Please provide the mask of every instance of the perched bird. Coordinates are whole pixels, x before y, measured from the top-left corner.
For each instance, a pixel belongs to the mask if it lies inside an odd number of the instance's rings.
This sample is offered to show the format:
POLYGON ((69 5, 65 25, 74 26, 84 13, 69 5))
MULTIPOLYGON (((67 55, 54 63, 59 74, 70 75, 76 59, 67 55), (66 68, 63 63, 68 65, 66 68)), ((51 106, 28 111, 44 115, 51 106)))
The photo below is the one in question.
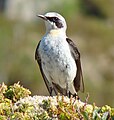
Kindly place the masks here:
POLYGON ((58 93, 58 91, 61 95, 65 95, 69 97, 72 96, 70 95, 76 96, 79 90, 84 91, 84 86, 82 72, 81 64, 80 59, 80 54, 76 46, 73 41, 66 36, 66 31, 67 27, 65 19, 59 14, 55 12, 49 12, 44 15, 36 15, 41 18, 45 21, 46 28, 46 32, 45 34, 38 44, 35 54, 35 58, 37 61, 39 65, 40 70, 43 77, 44 81, 51 96, 59 94, 58 93))

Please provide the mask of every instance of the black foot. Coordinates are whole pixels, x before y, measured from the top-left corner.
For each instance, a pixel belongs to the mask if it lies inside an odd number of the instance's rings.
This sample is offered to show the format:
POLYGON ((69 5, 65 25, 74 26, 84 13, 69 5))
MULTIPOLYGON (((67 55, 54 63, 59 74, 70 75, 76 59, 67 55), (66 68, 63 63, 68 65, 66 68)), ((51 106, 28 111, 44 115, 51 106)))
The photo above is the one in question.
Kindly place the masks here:
POLYGON ((73 93, 73 97, 78 100, 80 100, 79 96, 75 93, 74 95, 73 93))
POLYGON ((79 95, 78 97, 77 93, 73 94, 69 91, 68 95, 67 95, 70 99, 71 96, 76 99, 79 100, 80 100, 79 95))

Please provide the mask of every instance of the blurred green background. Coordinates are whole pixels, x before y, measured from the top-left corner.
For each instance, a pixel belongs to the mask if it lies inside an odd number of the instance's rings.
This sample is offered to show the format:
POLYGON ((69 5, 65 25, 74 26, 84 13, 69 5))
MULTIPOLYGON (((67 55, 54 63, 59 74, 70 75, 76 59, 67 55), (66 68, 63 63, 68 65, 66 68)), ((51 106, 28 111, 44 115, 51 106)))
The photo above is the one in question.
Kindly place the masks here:
POLYGON ((89 103, 95 103, 100 106, 106 104, 110 105, 114 107, 114 0, 56 0, 58 1, 52 0, 0 0, 0 83, 4 82, 9 85, 19 81, 24 87, 28 88, 32 91, 32 95, 48 95, 47 90, 43 81, 37 64, 34 57, 36 47, 39 41, 42 37, 45 32, 45 28, 44 24, 40 19, 36 17, 36 14, 43 14, 50 11, 55 11, 59 13, 64 16, 67 22, 68 27, 67 32, 68 37, 72 39, 76 43, 81 54, 81 58, 83 70, 84 79, 85 87, 85 93, 79 93, 84 102, 86 96, 88 92, 90 96, 89 99, 89 103))

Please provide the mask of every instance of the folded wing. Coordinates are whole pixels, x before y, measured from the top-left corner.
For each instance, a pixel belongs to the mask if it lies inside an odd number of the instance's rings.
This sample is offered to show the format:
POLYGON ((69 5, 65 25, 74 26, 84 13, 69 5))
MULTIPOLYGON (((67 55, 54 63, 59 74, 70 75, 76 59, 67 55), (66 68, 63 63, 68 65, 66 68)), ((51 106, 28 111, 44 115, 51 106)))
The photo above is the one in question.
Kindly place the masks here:
POLYGON ((77 69, 76 77, 74 79, 74 86, 77 93, 80 89, 83 93, 84 91, 84 85, 82 71, 80 58, 80 54, 76 46, 72 40, 68 38, 66 38, 67 43, 68 42, 71 52, 72 55, 76 63, 77 69))

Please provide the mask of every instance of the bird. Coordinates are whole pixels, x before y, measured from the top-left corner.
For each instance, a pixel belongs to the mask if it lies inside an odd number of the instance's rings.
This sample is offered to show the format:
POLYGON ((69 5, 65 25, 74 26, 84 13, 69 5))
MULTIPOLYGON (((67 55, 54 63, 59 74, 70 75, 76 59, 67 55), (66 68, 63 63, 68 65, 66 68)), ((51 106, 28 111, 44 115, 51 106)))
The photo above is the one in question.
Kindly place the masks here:
POLYGON ((67 25, 65 20, 63 16, 56 12, 48 12, 45 14, 41 14, 36 16, 40 18, 43 20, 44 20, 46 28, 46 32, 42 38, 39 42, 36 49, 35 54, 35 60, 36 60, 38 64, 43 78, 50 95, 50 96, 54 96, 58 94, 59 93, 62 95, 66 96, 71 97, 71 94, 74 97, 76 97, 79 90, 83 92, 84 92, 84 86, 82 70, 80 57, 80 53, 77 47, 73 41, 69 38, 67 37, 66 33, 67 25))

